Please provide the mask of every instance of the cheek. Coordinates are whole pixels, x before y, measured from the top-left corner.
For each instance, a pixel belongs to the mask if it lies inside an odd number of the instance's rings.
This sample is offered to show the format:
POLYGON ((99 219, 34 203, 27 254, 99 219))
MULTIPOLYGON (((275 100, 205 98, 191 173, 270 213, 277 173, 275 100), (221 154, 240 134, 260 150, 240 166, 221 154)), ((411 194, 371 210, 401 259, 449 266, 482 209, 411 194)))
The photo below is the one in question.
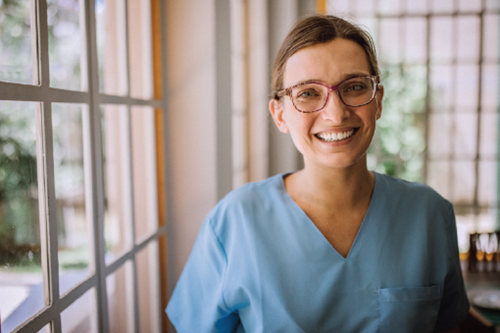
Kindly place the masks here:
POLYGON ((292 136, 303 136, 309 134, 313 125, 314 121, 313 117, 307 117, 311 115, 302 113, 295 110, 288 110, 291 111, 286 114, 287 118, 287 124, 289 125, 290 131, 292 136))
POLYGON ((292 109, 288 107, 286 107, 283 113, 283 118, 289 130, 292 137, 297 135, 302 132, 303 132, 306 125, 304 119, 302 119, 301 114, 294 109, 292 109))
POLYGON ((299 113, 299 117, 294 117, 293 121, 290 127, 290 135, 293 142, 296 148, 303 154, 304 154, 310 144, 312 140, 312 132, 311 130, 314 122, 307 118, 303 120, 299 113))

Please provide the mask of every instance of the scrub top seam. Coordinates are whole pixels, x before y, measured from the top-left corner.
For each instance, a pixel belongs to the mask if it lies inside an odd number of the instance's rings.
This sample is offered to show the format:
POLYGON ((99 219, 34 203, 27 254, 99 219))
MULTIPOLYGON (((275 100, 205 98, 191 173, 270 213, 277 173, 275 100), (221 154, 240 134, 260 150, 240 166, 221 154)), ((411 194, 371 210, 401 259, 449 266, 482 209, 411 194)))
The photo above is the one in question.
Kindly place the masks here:
POLYGON ((454 266, 454 261, 452 257, 451 256, 453 248, 452 249, 453 245, 451 242, 452 238, 449 237, 453 236, 450 229, 456 229, 456 223, 453 206, 452 206, 450 202, 450 205, 448 209, 448 213, 447 224, 445 227, 448 235, 447 240, 447 245, 448 249, 447 258, 450 266, 454 266), (455 228, 453 228, 453 223, 455 226, 455 228))
POLYGON ((223 271, 222 277, 221 296, 223 304, 226 308, 227 311, 233 312, 229 306, 227 304, 225 300, 224 294, 226 278, 227 269, 228 263, 228 259, 227 254, 223 245, 213 227, 212 223, 212 219, 210 219, 209 222, 210 229, 218 243, 224 256, 225 260, 224 273, 223 271))
MULTIPOLYGON (((453 205, 448 202, 449 206, 448 212, 448 216, 446 228, 448 236, 447 239, 447 244, 448 250, 447 257, 450 268, 453 266, 463 280, 463 277, 461 267, 456 265, 456 261, 451 257, 454 249, 452 247, 456 244, 453 244, 453 230, 456 234, 456 220, 453 205)), ((453 321, 460 322, 460 319, 464 320, 468 311, 463 311, 463 306, 460 313, 461 302, 455 302, 455 306, 454 317, 452 317, 453 321)), ((446 326, 445 325, 443 324, 438 326, 441 328, 446 326)), ((457 252, 458 250, 458 242, 457 245, 457 252)), ((444 282, 446 284, 446 277, 444 282)), ((452 321, 450 318, 450 322, 452 321)), ((444 295, 444 289, 443 292, 444 295)))

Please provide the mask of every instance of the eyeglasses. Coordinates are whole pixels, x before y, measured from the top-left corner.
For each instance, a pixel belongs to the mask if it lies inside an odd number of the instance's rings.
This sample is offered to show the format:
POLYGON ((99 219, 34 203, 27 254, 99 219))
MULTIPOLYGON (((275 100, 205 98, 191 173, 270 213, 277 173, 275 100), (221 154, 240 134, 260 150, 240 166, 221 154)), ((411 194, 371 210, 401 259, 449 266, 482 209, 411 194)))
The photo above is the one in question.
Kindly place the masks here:
POLYGON ((281 91, 279 93, 284 91, 290 98, 294 106, 299 112, 308 113, 319 111, 326 106, 330 91, 336 91, 341 101, 347 106, 356 107, 362 106, 370 103, 374 97, 380 81, 379 76, 358 76, 349 78, 334 86, 332 86, 319 82, 313 82, 309 81, 292 86, 281 91))

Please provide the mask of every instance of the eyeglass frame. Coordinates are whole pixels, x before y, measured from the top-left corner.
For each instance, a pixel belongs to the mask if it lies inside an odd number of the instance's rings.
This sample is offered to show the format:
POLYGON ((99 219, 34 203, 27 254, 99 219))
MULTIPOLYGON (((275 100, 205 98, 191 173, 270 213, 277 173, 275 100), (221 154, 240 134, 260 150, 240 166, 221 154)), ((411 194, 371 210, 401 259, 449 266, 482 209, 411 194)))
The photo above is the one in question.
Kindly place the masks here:
POLYGON ((335 91, 344 105, 351 107, 360 107, 368 104, 372 102, 374 98, 379 87, 380 81, 380 77, 377 75, 360 75, 346 78, 336 85, 329 85, 321 82, 315 81, 309 81, 303 82, 281 90, 277 92, 276 96, 278 100, 281 96, 280 95, 283 91, 289 97, 296 110, 302 113, 312 113, 320 111, 325 108, 325 107, 328 102, 329 95, 331 91, 335 91), (292 88, 293 89, 307 84, 318 84, 327 88, 328 90, 324 105, 320 108, 316 110, 312 111, 305 111, 299 110, 295 104, 291 95, 292 88), (375 84, 372 95, 368 102, 364 103, 360 105, 350 105, 345 102, 341 96, 338 89, 340 85, 347 81, 356 78, 368 78, 372 80, 375 84))

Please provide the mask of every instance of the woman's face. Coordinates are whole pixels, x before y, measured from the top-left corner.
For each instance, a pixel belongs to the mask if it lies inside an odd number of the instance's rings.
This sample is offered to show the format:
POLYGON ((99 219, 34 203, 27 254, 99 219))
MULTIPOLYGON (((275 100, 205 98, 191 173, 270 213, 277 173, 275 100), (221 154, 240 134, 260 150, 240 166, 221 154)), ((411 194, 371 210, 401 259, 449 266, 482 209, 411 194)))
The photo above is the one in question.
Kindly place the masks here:
MULTIPOLYGON (((376 126, 376 120, 380 118, 382 106, 383 89, 381 85, 375 97, 369 104, 358 107, 352 107, 344 105, 336 92, 330 92, 327 103, 322 110, 311 113, 302 113, 296 110, 290 98, 286 96, 279 101, 270 100, 270 110, 274 120, 280 131, 285 133, 289 132, 296 147, 304 156, 306 167, 311 163, 316 165, 337 168, 346 168, 361 162, 366 163, 365 154, 371 142, 376 126), (331 141, 334 133, 341 140, 331 141)), ((347 78, 362 75, 371 75, 369 63, 363 47, 352 41, 339 38, 327 43, 317 44, 300 50, 288 59, 283 76, 284 87, 289 87, 305 81, 317 81, 330 85, 336 85, 347 78)))

